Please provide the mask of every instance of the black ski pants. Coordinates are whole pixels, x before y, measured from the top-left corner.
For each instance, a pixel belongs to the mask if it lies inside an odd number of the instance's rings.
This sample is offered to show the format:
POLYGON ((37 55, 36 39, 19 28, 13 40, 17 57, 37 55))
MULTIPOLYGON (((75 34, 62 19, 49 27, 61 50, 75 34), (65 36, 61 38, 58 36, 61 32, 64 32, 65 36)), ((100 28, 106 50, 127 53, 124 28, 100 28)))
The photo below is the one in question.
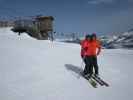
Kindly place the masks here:
POLYGON ((99 74, 99 68, 98 68, 98 64, 97 64, 97 57, 96 56, 87 56, 85 57, 84 62, 85 62, 85 69, 84 69, 84 73, 85 75, 90 74, 91 76, 92 74, 97 74, 98 75, 99 74), (93 72, 93 69, 94 69, 94 72, 93 72), (95 73, 94 73, 95 72, 95 73))

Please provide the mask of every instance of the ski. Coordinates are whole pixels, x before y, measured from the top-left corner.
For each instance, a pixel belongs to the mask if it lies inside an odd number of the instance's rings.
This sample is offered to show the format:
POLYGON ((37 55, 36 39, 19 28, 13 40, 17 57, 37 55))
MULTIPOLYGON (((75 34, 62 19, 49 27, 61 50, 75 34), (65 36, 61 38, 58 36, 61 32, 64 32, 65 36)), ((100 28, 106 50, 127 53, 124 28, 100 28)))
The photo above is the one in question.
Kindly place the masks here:
POLYGON ((102 82, 103 82, 105 86, 109 87, 109 84, 99 77, 97 75, 96 79, 97 78, 102 82))
POLYGON ((96 76, 92 75, 93 78, 99 83, 103 86, 103 85, 107 87, 109 87, 109 84, 102 79, 98 76, 96 76))
POLYGON ((97 88, 98 86, 97 82, 93 79, 90 77, 91 78, 87 77, 86 77, 81 74, 81 76, 89 82, 93 88, 97 88))
POLYGON ((84 78, 88 80, 92 87, 97 88, 98 86, 97 82, 91 78, 84 78))
POLYGON ((92 75, 91 77, 98 83, 102 86, 105 84, 99 80, 99 79, 92 75))

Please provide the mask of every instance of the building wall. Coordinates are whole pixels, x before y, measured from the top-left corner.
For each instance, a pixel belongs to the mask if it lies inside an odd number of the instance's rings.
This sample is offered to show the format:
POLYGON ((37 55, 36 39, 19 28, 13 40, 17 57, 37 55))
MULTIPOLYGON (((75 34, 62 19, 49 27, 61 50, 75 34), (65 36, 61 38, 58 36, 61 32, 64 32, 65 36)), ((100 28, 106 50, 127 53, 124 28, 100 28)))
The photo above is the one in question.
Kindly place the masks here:
POLYGON ((0 21, 0 27, 13 27, 14 26, 14 22, 12 21, 0 21))

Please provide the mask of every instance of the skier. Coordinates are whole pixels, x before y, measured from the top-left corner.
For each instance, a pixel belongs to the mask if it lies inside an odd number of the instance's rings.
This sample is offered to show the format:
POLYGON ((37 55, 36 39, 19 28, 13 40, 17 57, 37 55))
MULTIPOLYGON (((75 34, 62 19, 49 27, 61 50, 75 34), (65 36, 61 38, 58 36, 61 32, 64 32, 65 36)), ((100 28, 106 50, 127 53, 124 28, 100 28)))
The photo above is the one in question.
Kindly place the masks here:
MULTIPOLYGON (((92 69, 91 67, 92 73, 90 74, 95 74, 93 75, 98 76, 99 74, 99 69, 97 61, 97 57, 100 53, 101 51, 101 47, 100 42, 97 38, 96 33, 93 33, 91 36, 90 49, 88 49, 88 56, 90 56, 90 57, 91 62, 90 60, 91 64, 92 69), (94 72, 96 73, 93 73, 93 69, 94 67, 94 72)), ((88 46, 88 48, 89 48, 89 47, 88 46)))
POLYGON ((84 70, 82 74, 84 76, 85 76, 90 73, 90 67, 91 69, 90 64, 91 64, 89 60, 86 55, 88 47, 87 48, 89 41, 90 43, 91 37, 88 33, 88 35, 86 35, 84 40, 82 40, 80 44, 81 46, 81 55, 83 62, 84 60, 85 66, 84 70))
POLYGON ((85 41, 84 39, 81 43, 81 55, 85 63, 85 68, 83 72, 83 76, 91 77, 92 74, 97 75, 99 74, 98 66, 97 61, 97 54, 98 56, 101 51, 101 47, 99 41, 98 41, 95 33, 94 32, 91 36, 89 35, 86 36, 85 41), (93 73, 93 72, 93 67, 95 71, 95 73, 93 73))
POLYGON ((89 34, 85 36, 85 39, 80 42, 81 48, 81 56, 83 60, 85 57, 86 49, 88 48, 85 48, 85 47, 90 40, 91 40, 91 36, 89 34))

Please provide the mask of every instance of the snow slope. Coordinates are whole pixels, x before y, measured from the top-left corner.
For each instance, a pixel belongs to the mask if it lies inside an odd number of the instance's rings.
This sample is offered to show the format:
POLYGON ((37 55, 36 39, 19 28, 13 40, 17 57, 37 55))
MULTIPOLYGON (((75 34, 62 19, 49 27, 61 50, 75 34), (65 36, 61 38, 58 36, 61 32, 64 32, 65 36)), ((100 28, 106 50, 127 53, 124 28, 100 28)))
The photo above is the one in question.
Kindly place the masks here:
POLYGON ((133 76, 132 69, 133 71, 133 61, 132 63, 133 55, 133 51, 129 50, 116 49, 114 50, 103 50, 100 56, 98 57, 101 77, 103 77, 110 85, 110 87, 102 87, 100 86, 96 89, 91 86, 86 80, 79 76, 79 73, 83 68, 81 59, 79 54, 80 52, 80 46, 76 44, 71 44, 58 42, 54 42, 37 40, 31 38, 26 35, 20 36, 15 35, 14 33, 10 31, 10 28, 6 28, 4 29, 0 29, 0 87, 0 100, 133 100, 133 90, 132 86, 133 82, 133 78, 130 77, 133 76))

